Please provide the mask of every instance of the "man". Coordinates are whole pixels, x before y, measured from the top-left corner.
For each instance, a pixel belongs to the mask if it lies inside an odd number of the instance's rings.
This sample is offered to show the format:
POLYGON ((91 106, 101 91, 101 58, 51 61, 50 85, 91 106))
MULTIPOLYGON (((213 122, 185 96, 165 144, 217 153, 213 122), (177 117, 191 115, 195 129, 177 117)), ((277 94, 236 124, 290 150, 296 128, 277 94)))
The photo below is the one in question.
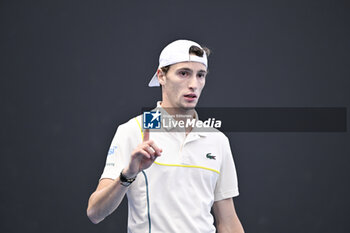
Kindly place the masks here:
POLYGON ((238 195, 238 190, 236 172, 227 137, 219 131, 209 132, 198 130, 191 124, 180 128, 178 123, 184 115, 199 122, 195 108, 205 83, 207 72, 207 57, 209 50, 192 41, 186 40, 177 40, 166 46, 160 54, 158 69, 148 86, 162 86, 162 101, 157 103, 157 111, 153 116, 154 120, 160 117, 169 119, 173 123, 157 132, 145 130, 141 127, 144 119, 140 115, 119 126, 108 154, 105 168, 96 190, 90 197, 87 211, 87 215, 94 224, 101 221, 116 209, 126 193, 128 198, 129 213, 128 220, 128 232, 165 232, 194 233, 215 232, 214 220, 210 210, 213 210, 216 222, 216 228, 219 233, 230 232, 239 233, 244 232, 241 224, 236 214, 232 198, 238 195))

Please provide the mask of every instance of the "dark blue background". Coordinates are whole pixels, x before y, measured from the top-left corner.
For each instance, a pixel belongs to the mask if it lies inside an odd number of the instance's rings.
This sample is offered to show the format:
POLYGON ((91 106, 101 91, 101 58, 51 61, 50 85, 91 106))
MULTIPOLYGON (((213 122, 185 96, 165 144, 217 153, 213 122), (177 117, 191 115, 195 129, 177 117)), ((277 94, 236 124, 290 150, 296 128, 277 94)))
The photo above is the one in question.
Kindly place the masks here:
MULTIPOLYGON (((127 206, 125 200, 118 210, 98 225, 93 225, 86 216, 87 199, 96 187, 104 165, 109 146, 117 126, 139 113, 142 107, 155 105, 160 98, 160 89, 147 87, 148 82, 156 70, 161 49, 174 39, 189 38, 209 47, 213 51, 209 61, 210 72, 199 106, 210 107, 350 107, 349 56, 350 48, 349 1, 322 0, 318 1, 285 0, 267 1, 81 1, 14 1, 0 1, 0 68, 1 138, 0 143, 1 163, 1 219, 0 232, 8 233, 17 232, 126 232, 127 206)), ((247 232, 260 233, 343 233, 350 231, 348 222, 349 210, 349 133, 261 133, 228 133, 235 159, 239 180, 240 196, 234 200, 238 214, 247 232)))

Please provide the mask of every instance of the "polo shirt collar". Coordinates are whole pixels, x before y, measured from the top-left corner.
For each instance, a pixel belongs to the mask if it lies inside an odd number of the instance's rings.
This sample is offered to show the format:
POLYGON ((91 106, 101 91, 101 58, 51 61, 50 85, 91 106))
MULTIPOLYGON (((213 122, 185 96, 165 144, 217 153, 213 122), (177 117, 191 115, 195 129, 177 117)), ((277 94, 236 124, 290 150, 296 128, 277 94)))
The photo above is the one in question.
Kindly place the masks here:
MULTIPOLYGON (((173 116, 168 113, 161 105, 161 101, 157 101, 157 105, 156 110, 159 110, 161 112, 162 116, 167 115, 167 118, 170 118, 170 121, 174 122, 176 121, 173 117, 173 116)), ((196 128, 193 128, 190 133, 190 134, 195 135, 193 134, 200 136, 207 136, 205 132, 196 131, 196 128)), ((166 127, 165 129, 166 131, 170 131, 175 128, 175 124, 171 124, 171 125, 166 127)), ((196 121, 200 119, 199 118, 197 111, 195 109, 194 113, 194 117, 196 121)))

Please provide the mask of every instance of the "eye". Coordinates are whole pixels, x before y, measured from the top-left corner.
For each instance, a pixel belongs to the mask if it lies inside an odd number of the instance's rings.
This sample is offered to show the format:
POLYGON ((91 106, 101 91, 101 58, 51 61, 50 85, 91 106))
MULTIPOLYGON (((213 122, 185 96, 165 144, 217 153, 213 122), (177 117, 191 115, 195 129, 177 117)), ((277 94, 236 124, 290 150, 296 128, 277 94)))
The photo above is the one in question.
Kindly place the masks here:
POLYGON ((205 78, 206 76, 206 74, 204 73, 199 73, 196 75, 200 78, 205 78))
POLYGON ((189 74, 189 72, 187 71, 179 71, 179 75, 183 77, 187 77, 189 74))

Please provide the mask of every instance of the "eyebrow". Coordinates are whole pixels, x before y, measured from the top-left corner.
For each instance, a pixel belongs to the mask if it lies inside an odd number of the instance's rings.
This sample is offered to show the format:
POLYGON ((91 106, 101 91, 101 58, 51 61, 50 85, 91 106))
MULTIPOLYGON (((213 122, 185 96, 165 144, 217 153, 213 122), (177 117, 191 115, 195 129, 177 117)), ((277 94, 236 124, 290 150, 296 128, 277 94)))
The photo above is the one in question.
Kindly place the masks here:
MULTIPOLYGON (((178 68, 177 71, 183 70, 193 72, 193 70, 189 68, 184 67, 182 68, 178 68)), ((206 73, 208 72, 204 70, 200 70, 196 73, 206 73)))
POLYGON ((183 67, 182 69, 181 67, 177 69, 178 71, 181 70, 189 71, 193 72, 193 70, 189 68, 183 67))

